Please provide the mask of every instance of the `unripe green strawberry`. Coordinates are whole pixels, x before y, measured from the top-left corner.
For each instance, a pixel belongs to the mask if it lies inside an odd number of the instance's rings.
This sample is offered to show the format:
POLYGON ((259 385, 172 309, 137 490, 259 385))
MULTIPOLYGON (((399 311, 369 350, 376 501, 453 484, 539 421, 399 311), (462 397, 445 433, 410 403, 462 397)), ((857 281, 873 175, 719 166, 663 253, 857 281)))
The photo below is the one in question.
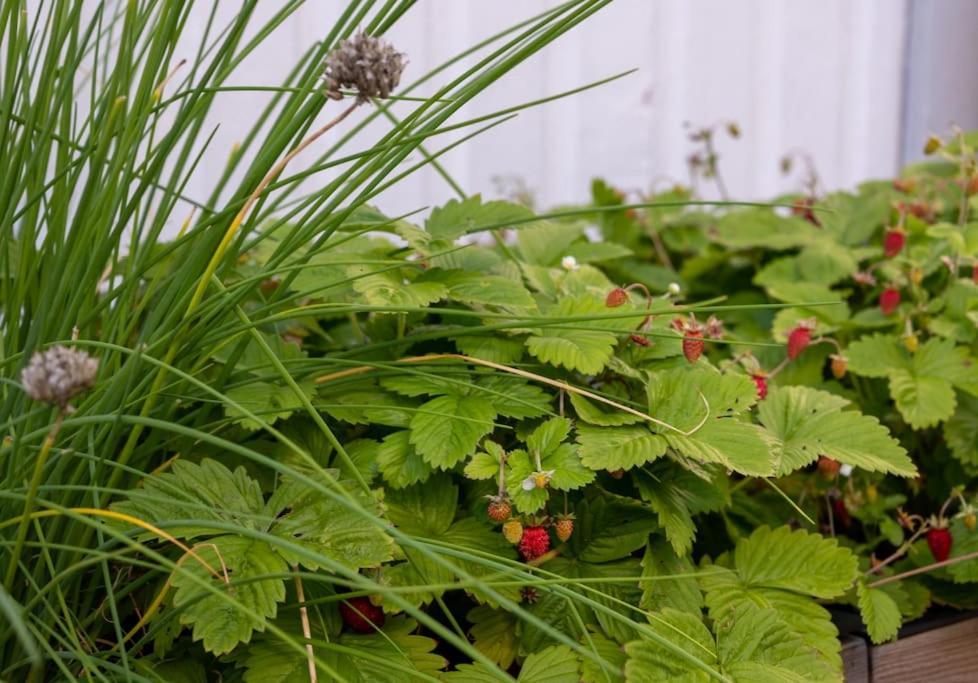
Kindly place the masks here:
POLYGON ((507 541, 514 545, 520 543, 523 536, 523 524, 517 519, 513 518, 504 523, 502 527, 502 534, 507 541))
POLYGON ((978 523, 978 518, 974 512, 968 512, 963 518, 963 522, 965 526, 968 530, 974 532, 978 523))
POLYGON ((512 510, 511 505, 507 497, 503 495, 497 495, 495 496, 490 496, 489 502, 487 506, 487 513, 490 519, 497 522, 503 522, 511 516, 512 510))
POLYGON ((568 514, 566 515, 560 515, 554 525, 555 533, 558 539, 562 542, 567 542, 572 536, 574 529, 574 519, 573 515, 568 514))

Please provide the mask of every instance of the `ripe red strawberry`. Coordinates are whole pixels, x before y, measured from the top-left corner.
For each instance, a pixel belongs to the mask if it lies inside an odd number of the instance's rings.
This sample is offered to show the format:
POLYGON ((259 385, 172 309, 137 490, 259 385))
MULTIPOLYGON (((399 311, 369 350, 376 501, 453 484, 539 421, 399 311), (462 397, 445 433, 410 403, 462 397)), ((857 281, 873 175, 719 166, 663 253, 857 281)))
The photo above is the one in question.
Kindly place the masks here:
POLYGON ((529 561, 538 558, 547 552, 550 548, 550 537, 546 528, 542 526, 528 526, 524 531, 521 539, 519 543, 519 550, 524 559, 529 561))
POLYGON ((339 609, 343 622, 354 632, 365 634, 373 633, 385 623, 385 616, 381 607, 372 604, 367 597, 360 596, 347 599, 339 604, 339 609))
POLYGON ((936 527, 930 529, 927 533, 927 542, 935 561, 942 562, 948 559, 952 546, 952 537, 950 531, 945 527, 936 527))
POLYGON ((502 534, 507 541, 514 545, 520 543, 524 533, 523 524, 517 519, 510 519, 502 525, 502 534))
POLYGON ((503 522, 511 516, 512 509, 509 500, 505 496, 499 495, 494 496, 490 496, 487 508, 487 513, 490 519, 497 522, 503 522))
POLYGON ((820 474, 827 479, 833 479, 838 473, 841 465, 838 461, 823 455, 818 457, 817 466, 820 474))
POLYGON ((879 298, 879 308, 885 316, 892 315, 899 305, 901 300, 900 291, 893 287, 888 287, 884 289, 879 298))
POLYGON ((684 336, 682 344, 682 350, 685 357, 690 363, 695 363, 701 356, 704 348, 703 333, 702 327, 694 321, 685 324, 683 331, 684 336))
POLYGON ((890 228, 885 231, 883 242, 884 254, 886 258, 892 258, 899 254, 905 246, 906 240, 906 232, 899 228, 890 228))
POLYGON ((751 375, 751 378, 755 384, 759 400, 762 400, 766 398, 768 392, 767 379, 764 374, 757 373, 751 375))
POLYGON ((555 523, 555 533, 558 539, 562 542, 567 542, 573 534, 574 528, 574 519, 572 515, 561 515, 555 523))
POLYGON ((833 377, 840 380, 847 374, 848 359, 844 356, 837 354, 830 355, 831 361, 831 370, 833 377))
POLYGON ((787 355, 790 360, 796 359, 807 347, 811 341, 811 336, 815 326, 813 321, 799 321, 794 328, 789 331, 787 341, 787 355))
POLYGON ((605 303, 607 307, 612 308, 619 307, 625 304, 629 298, 629 294, 624 288, 616 287, 609 292, 606 298, 605 303))
POLYGON ((845 501, 841 498, 835 498, 832 505, 834 518, 836 526, 840 526, 847 529, 851 524, 851 515, 846 505, 845 501))

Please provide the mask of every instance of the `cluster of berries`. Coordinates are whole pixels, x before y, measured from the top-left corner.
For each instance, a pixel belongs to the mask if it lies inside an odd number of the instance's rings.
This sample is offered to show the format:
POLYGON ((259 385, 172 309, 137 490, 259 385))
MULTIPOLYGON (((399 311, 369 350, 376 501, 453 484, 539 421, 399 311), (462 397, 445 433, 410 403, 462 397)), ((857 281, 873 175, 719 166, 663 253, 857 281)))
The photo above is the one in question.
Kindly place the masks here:
POLYGON ((551 546, 550 527, 560 542, 567 542, 572 536, 574 529, 574 516, 570 514, 560 514, 553 520, 545 518, 524 526, 523 522, 512 514, 512 506, 508 498, 502 495, 491 496, 487 508, 487 515, 494 521, 502 523, 502 532, 507 541, 518 546, 519 551, 524 560, 529 561, 539 558, 548 552, 551 546))

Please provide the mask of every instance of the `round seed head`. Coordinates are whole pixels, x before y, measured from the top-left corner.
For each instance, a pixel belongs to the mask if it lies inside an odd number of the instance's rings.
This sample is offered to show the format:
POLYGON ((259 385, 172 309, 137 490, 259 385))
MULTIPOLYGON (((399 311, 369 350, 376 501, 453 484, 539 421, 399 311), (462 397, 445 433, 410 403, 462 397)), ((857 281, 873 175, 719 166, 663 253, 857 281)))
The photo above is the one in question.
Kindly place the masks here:
POLYGON ((41 352, 36 352, 22 372, 21 379, 25 391, 33 400, 66 407, 71 398, 89 389, 94 383, 98 368, 98 360, 81 350, 58 345, 41 352))
POLYGON ((324 69, 324 83, 326 95, 333 99, 343 99, 342 89, 352 89, 357 91, 358 102, 365 102, 372 98, 387 98, 398 85, 405 63, 403 54, 398 52, 388 43, 380 38, 360 32, 352 38, 344 40, 327 56, 324 69))

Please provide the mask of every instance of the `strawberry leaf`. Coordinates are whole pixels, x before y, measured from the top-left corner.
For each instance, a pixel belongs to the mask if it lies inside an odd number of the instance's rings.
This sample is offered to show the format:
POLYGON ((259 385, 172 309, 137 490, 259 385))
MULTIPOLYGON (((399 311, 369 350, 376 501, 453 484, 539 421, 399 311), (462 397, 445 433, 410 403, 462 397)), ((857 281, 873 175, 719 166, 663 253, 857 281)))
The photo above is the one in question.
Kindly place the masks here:
POLYGON ((794 386, 774 389, 758 407, 758 420, 773 434, 777 474, 782 475, 810 464, 822 454, 843 463, 869 471, 876 471, 914 477, 917 469, 902 447, 875 418, 852 411, 842 411, 849 402, 838 396, 806 387, 794 386))
POLYGON ((878 645, 895 638, 902 622, 901 612, 897 604, 884 589, 868 587, 864 581, 860 581, 857 585, 857 600, 862 620, 873 643, 878 645))
POLYGON ((264 630, 268 619, 276 615, 278 602, 285 599, 285 581, 278 576, 288 571, 289 567, 280 554, 263 541, 229 535, 215 537, 193 548, 198 559, 189 556, 170 577, 174 590, 174 606, 183 610, 180 615, 181 623, 193 626, 193 639, 202 641, 204 649, 215 654, 227 654, 239 643, 249 641, 253 632, 264 630), (229 583, 217 578, 200 562, 205 562, 221 576, 226 568, 229 583))
POLYGON ((449 469, 475 451, 480 440, 493 429, 496 412, 488 401, 478 396, 458 396, 451 395, 436 397, 422 405, 411 421, 410 442, 427 463, 438 469, 449 469))

